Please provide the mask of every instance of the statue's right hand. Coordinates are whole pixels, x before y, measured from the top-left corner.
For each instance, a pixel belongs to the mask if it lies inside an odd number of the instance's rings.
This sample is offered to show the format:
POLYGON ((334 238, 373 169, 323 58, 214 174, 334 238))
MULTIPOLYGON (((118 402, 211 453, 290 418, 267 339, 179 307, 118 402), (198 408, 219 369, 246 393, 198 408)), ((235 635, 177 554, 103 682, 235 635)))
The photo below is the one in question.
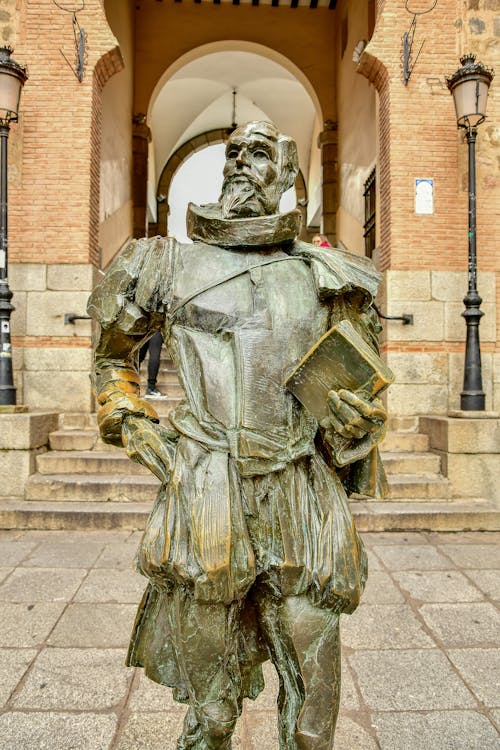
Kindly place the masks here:
POLYGON ((177 433, 151 421, 145 417, 132 414, 124 418, 122 426, 122 438, 123 444, 129 457, 145 466, 164 483, 168 482, 173 465, 177 433))

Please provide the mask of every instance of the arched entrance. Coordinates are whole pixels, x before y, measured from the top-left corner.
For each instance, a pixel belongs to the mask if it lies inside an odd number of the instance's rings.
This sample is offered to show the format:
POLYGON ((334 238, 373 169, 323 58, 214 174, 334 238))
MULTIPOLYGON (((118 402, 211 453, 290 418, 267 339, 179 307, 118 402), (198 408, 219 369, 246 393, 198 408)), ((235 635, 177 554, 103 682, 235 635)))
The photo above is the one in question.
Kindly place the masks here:
MULTIPOLYGON (((296 184, 297 198, 304 210, 304 225, 308 224, 308 216, 317 215, 321 196, 321 154, 316 144, 323 120, 318 98, 309 84, 305 86, 303 74, 288 60, 261 45, 244 43, 244 51, 236 42, 206 45, 187 54, 162 76, 154 90, 147 117, 150 133, 147 195, 150 230, 163 234, 168 230, 168 197, 170 183, 179 166, 190 156, 211 144, 224 142, 233 124, 257 119, 272 120, 284 132, 293 136, 297 143, 301 172, 296 184), (308 209, 308 196, 314 196, 308 209)), ((145 175, 144 164, 136 164, 135 176, 145 175)))

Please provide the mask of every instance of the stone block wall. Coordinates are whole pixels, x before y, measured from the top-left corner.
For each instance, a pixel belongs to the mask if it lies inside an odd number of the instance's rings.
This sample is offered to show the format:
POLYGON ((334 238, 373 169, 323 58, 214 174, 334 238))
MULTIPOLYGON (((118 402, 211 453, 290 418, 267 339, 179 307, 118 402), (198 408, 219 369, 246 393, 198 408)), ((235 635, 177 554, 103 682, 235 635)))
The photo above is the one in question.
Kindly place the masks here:
MULTIPOLYGON (((388 271, 384 275, 384 282, 379 299, 381 310, 388 315, 414 314, 414 325, 404 325, 398 321, 383 321, 382 349, 397 378, 386 395, 391 415, 444 414, 453 409, 458 409, 463 378, 465 322, 461 314, 464 309, 463 298, 467 290, 467 273, 459 271, 388 271)), ((478 276, 478 288, 483 301, 481 308, 484 313, 480 326, 483 383, 487 409, 498 409, 500 402, 499 356, 495 349, 497 337, 495 308, 496 288, 495 272, 480 272, 478 276)))
POLYGON ((12 341, 14 357, 14 372, 18 403, 26 404, 32 410, 54 410, 70 412, 91 412, 94 404, 89 381, 91 362, 91 321, 79 320, 72 324, 64 324, 65 312, 85 315, 88 296, 96 281, 97 271, 92 264, 56 264, 12 263, 9 267, 9 283, 14 296, 12 301, 16 309, 12 317, 12 341))

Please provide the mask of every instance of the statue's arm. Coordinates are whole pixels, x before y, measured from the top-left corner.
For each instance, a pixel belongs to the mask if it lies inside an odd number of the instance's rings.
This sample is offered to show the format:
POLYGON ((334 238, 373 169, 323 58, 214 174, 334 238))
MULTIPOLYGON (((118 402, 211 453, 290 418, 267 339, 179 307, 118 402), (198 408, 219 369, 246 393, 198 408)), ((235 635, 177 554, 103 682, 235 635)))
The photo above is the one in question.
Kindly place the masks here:
MULTIPOLYGON (((387 414, 381 399, 343 389, 338 391, 330 391, 328 397, 329 417, 321 423, 324 429, 323 437, 330 446, 331 459, 337 467, 343 467, 357 462, 369 456, 380 441, 385 437, 387 414)), ((356 298, 347 299, 338 299, 332 309, 332 325, 342 319, 348 318, 371 347, 379 351, 377 338, 379 329, 375 311, 371 308, 362 312, 356 305, 356 298)))
POLYGON ((140 347, 162 326, 164 316, 161 310, 148 310, 139 304, 137 289, 144 286, 144 276, 151 272, 145 264, 150 246, 144 242, 142 246, 133 242, 111 268, 92 294, 88 306, 88 313, 99 323, 99 331, 95 343, 92 382, 98 404, 97 419, 101 437, 105 442, 125 447, 130 457, 144 464, 163 481, 167 480, 171 465, 170 443, 176 434, 162 427, 155 411, 147 401, 141 398, 138 368, 138 355, 140 347))

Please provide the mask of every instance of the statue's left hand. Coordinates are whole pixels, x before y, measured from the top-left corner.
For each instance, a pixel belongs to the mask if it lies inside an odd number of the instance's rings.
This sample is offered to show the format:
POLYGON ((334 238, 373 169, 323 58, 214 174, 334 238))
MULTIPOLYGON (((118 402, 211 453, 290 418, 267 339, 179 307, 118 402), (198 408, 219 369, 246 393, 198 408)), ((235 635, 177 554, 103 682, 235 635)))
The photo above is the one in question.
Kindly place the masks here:
POLYGON ((341 466, 354 462, 367 455, 376 444, 382 440, 385 435, 387 414, 381 400, 377 398, 370 399, 361 395, 345 389, 337 391, 329 391, 328 396, 329 417, 321 422, 325 430, 325 438, 334 450, 336 465, 341 466))

